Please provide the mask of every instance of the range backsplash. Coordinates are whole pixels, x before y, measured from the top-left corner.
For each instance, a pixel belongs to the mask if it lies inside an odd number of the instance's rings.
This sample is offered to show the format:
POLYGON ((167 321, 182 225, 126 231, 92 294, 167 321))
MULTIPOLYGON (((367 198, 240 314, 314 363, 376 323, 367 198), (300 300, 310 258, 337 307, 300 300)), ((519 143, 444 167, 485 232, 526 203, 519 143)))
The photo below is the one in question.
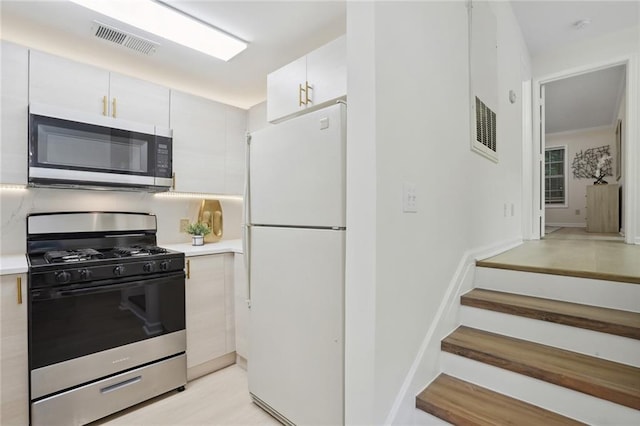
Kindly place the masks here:
MULTIPOLYGON (((158 245, 185 242, 190 242, 190 235, 179 232, 180 218, 188 218, 191 222, 197 219, 201 199, 156 196, 148 193, 112 191, 70 190, 62 189, 30 188, 22 190, 0 189, 0 255, 25 253, 26 217, 30 213, 73 211, 127 211, 151 213, 158 215, 158 245)), ((223 240, 241 238, 242 200, 221 200, 224 218, 223 240)))

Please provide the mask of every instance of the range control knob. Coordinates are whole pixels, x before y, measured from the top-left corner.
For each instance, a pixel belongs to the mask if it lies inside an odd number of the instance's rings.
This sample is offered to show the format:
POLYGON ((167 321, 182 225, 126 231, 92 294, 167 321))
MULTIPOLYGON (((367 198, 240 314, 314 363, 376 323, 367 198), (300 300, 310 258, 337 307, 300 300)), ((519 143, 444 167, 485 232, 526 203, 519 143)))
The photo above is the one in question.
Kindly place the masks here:
POLYGON ((80 270, 79 271, 79 275, 81 280, 86 281, 91 279, 92 273, 90 270, 86 269, 82 269, 80 270))
POLYGON ((118 265, 114 267, 113 271, 114 275, 119 276, 123 274, 125 270, 125 267, 122 265, 118 265))
POLYGON ((167 271, 169 267, 169 262, 167 261, 162 261, 159 266, 161 271, 167 271))
POLYGON ((65 271, 61 271, 56 274, 55 277, 56 282, 61 283, 65 283, 69 282, 71 278, 71 274, 69 272, 65 271))
POLYGON ((145 263, 143 266, 143 271, 148 273, 151 272, 152 272, 153 266, 153 264, 151 263, 145 263))

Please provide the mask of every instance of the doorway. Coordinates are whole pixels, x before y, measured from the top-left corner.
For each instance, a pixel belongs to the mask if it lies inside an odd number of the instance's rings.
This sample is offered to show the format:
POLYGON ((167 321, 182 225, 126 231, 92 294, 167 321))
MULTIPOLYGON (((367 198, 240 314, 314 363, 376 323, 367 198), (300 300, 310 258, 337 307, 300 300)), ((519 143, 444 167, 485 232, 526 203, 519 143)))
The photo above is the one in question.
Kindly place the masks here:
POLYGON ((628 177, 636 174, 635 153, 633 149, 635 124, 628 119, 636 109, 637 93, 633 92, 634 80, 627 77, 635 65, 628 60, 564 72, 534 81, 533 130, 531 173, 533 190, 532 199, 532 215, 528 219, 531 239, 545 238, 546 230, 550 232, 548 238, 601 239, 621 240, 633 244, 635 240, 635 212, 633 208, 637 183, 628 177), (606 192, 616 194, 615 201, 599 202, 591 207, 591 219, 587 205, 587 187, 606 188, 606 192), (588 226, 597 216, 599 210, 617 218, 615 231, 596 229, 588 226), (587 107, 595 107, 609 111, 604 120, 590 114, 587 107), (608 184, 594 185, 596 173, 608 184), (589 100, 589 94, 596 94, 595 100, 589 100), (606 95, 601 90, 608 91, 606 95))
POLYGON ((555 239, 583 239, 623 241, 624 224, 621 207, 624 203, 623 180, 621 172, 624 154, 619 138, 621 125, 625 116, 626 65, 617 65, 551 81, 541 86, 544 115, 544 175, 542 182, 545 206, 545 221, 544 238, 555 239))

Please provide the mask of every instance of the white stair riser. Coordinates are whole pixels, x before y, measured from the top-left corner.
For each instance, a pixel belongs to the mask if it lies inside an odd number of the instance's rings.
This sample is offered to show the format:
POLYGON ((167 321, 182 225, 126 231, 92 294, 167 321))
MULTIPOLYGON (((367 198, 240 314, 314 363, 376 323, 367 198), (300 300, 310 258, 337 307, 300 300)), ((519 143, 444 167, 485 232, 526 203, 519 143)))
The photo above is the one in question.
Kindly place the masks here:
POLYGON ((640 367, 640 341, 619 336, 533 319, 467 306, 461 306, 460 314, 461 324, 471 327, 516 338, 601 358, 624 364, 640 367))
POLYGON ((444 373, 509 396, 574 419, 593 425, 608 425, 615 426, 640 424, 640 411, 559 386, 463 357, 444 352, 441 355, 441 366, 444 373))
POLYGON ((494 268, 478 267, 475 272, 475 287, 480 288, 545 298, 635 312, 640 312, 640 284, 625 283, 601 280, 507 270, 494 268))
POLYGON ((415 409, 413 419, 410 424, 415 425, 438 426, 451 426, 451 424, 439 418, 425 412, 419 409, 415 409))

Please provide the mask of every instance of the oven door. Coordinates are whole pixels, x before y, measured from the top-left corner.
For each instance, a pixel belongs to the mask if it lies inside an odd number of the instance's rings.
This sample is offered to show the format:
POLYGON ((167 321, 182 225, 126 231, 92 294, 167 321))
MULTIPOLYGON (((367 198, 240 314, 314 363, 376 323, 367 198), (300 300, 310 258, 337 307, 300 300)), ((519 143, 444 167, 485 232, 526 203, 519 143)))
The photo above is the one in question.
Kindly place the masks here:
MULTIPOLYGON (((124 186, 155 186, 157 157, 155 126, 119 121, 102 117, 86 117, 80 113, 63 111, 50 107, 36 104, 30 106, 29 127, 29 184, 94 184, 124 186)), ((170 159, 170 152, 164 155, 170 159)), ((163 170, 165 176, 167 171, 163 170)))
POLYGON ((76 285, 30 290, 29 326, 30 330, 29 341, 30 364, 33 399, 112 374, 186 351, 185 316, 185 295, 184 272, 180 271, 153 278, 144 277, 138 280, 80 287, 76 285))

